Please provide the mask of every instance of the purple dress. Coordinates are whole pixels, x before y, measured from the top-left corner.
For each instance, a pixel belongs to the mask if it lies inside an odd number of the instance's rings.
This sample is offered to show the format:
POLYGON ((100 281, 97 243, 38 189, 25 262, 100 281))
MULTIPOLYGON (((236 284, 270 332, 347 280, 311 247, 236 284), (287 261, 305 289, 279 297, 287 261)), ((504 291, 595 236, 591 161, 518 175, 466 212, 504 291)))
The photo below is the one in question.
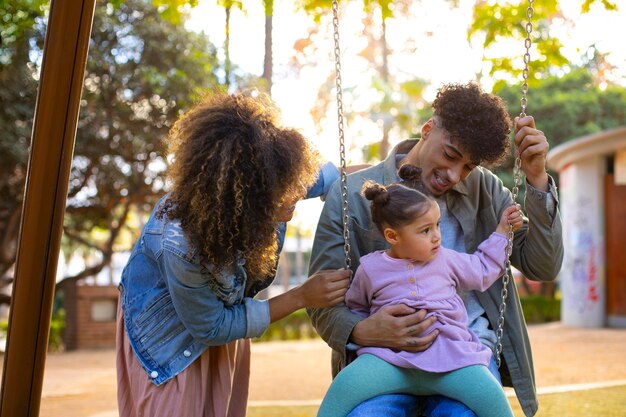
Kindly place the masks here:
POLYGON ((414 308, 428 310, 428 316, 436 315, 437 321, 425 334, 437 329, 440 333, 428 350, 420 352, 397 351, 380 347, 363 347, 358 349, 357 354, 370 353, 398 367, 415 368, 431 372, 445 372, 476 364, 488 365, 492 355, 491 350, 482 344, 473 332, 468 329, 466 309, 456 289, 484 291, 503 274, 506 255, 505 250, 508 239, 503 235, 493 232, 488 239, 481 243, 474 254, 459 253, 442 247, 434 259, 426 263, 389 257, 385 251, 377 251, 362 257, 352 283, 345 297, 346 305, 357 314, 367 317, 386 305, 405 304, 414 308))

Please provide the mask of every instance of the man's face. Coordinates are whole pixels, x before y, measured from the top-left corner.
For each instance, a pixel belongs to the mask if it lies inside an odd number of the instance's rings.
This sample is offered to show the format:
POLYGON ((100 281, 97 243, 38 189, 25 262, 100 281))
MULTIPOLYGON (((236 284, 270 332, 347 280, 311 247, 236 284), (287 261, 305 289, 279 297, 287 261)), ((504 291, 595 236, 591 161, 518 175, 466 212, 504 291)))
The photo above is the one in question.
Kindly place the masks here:
POLYGON ((451 188, 469 175, 469 174, 479 163, 471 160, 470 156, 457 146, 454 139, 442 128, 438 127, 434 119, 431 119, 422 126, 422 137, 420 144, 417 164, 422 168, 422 181, 434 196, 441 196, 451 188))

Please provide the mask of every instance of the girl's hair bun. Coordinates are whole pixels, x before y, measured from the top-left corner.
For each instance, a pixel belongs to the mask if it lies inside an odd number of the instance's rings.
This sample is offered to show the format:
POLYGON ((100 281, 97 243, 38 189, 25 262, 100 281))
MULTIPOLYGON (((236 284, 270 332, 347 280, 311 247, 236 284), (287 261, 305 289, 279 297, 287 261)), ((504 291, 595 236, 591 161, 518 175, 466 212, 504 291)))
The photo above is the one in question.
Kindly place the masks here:
POLYGON ((362 193, 368 200, 372 201, 377 204, 386 204, 389 200, 389 194, 387 188, 384 186, 375 182, 368 180, 363 185, 362 189, 362 193))
POLYGON ((421 178, 422 169, 414 165, 410 164, 405 164, 400 167, 398 173, 399 177, 405 181, 419 181, 421 178))

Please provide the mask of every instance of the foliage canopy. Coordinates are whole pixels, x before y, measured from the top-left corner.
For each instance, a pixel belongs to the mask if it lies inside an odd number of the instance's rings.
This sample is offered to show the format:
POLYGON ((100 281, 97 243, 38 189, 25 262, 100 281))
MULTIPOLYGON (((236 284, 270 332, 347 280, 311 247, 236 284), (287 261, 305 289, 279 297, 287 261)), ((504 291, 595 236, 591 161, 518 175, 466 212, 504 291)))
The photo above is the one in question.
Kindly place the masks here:
MULTIPOLYGON (((159 6, 145 0, 132 0, 118 3, 98 3, 95 12, 71 172, 64 228, 64 247, 70 250, 80 247, 97 261, 72 278, 77 279, 96 274, 109 263, 114 250, 125 248, 116 246, 132 212, 144 212, 163 191, 166 183, 164 170, 167 164, 167 157, 161 143, 175 119, 204 91, 219 85, 217 74, 220 69, 216 48, 202 35, 188 31, 175 20, 164 19, 159 6)), ((1 56, 5 57, 0 68, 0 91, 3 103, 13 103, 0 109, 0 127, 5 133, 0 139, 1 176, 0 236, 3 242, 0 274, 5 285, 11 281, 7 273, 14 262, 21 201, 25 178, 25 170, 36 97, 36 86, 42 50, 45 22, 43 12, 20 29, 13 45, 22 45, 9 50, 3 49, 1 56)))

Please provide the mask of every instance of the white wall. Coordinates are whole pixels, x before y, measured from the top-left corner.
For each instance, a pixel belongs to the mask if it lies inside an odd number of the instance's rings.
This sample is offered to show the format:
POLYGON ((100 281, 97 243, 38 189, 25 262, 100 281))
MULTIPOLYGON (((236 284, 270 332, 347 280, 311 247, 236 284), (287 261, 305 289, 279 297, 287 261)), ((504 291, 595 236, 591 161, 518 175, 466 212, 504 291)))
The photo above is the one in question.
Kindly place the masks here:
POLYGON ((603 327, 606 321, 605 298, 606 293, 604 217, 604 188, 603 181, 606 170, 606 162, 604 157, 592 157, 568 166, 560 172, 560 205, 562 212, 565 258, 559 277, 562 291, 561 320, 566 325, 585 327, 603 327))

